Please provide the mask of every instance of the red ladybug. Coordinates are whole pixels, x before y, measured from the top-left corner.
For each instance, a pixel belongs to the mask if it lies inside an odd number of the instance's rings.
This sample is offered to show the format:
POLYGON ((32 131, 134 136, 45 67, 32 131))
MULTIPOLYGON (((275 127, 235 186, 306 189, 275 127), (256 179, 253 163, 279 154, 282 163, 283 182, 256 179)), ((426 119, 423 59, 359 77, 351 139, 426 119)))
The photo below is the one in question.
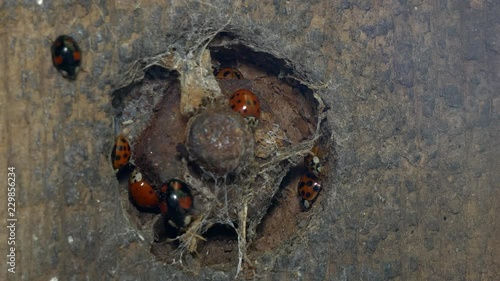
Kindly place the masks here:
POLYGON ((256 125, 257 121, 260 116, 261 111, 260 110, 260 104, 259 100, 255 94, 248 90, 244 89, 239 89, 234 92, 229 101, 231 107, 233 111, 238 112, 245 118, 248 120, 251 125, 256 125))
POLYGON ((320 183, 318 177, 311 172, 307 171, 301 178, 298 185, 298 194, 300 198, 301 207, 305 210, 309 210, 319 194, 322 188, 320 183))
POLYGON ((132 199, 138 206, 146 208, 154 208, 158 207, 159 202, 159 198, 157 193, 151 184, 148 183, 143 177, 142 173, 136 169, 132 173, 129 182, 129 191, 132 199))
POLYGON ((240 80, 245 78, 243 76, 242 74, 238 69, 229 67, 227 67, 220 69, 216 74, 216 78, 219 79, 236 79, 240 80))
POLYGON ((131 153, 130 145, 127 139, 123 135, 119 135, 115 140, 115 144, 113 148, 111 157, 112 159, 112 165, 115 170, 115 172, 117 172, 121 169, 127 165, 130 159, 131 153))
POLYGON ((191 220, 190 212, 193 207, 193 198, 190 187, 184 182, 180 180, 176 179, 171 179, 162 185, 160 189, 163 198, 160 204, 160 210, 162 208, 162 204, 167 204, 163 206, 163 208, 167 207, 165 212, 162 211, 166 216, 168 220, 169 224, 177 228, 181 228, 186 226, 190 224, 191 220))
POLYGON ((81 50, 76 41, 71 37, 67 35, 61 35, 54 41, 51 47, 52 61, 55 68, 66 78, 72 80, 76 79, 76 75, 80 67, 82 56, 81 50))

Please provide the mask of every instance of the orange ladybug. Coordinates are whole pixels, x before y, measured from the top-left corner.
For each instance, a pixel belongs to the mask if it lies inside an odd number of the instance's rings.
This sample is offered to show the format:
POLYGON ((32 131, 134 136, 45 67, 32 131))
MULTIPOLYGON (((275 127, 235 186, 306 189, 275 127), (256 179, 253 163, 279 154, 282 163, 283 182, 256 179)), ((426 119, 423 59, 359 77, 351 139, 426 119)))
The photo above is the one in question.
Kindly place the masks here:
POLYGON ((236 79, 240 80, 245 78, 243 76, 242 74, 238 69, 229 67, 224 67, 226 68, 219 69, 217 73, 216 74, 216 78, 219 79, 236 79))
POLYGON ((309 210, 319 194, 322 188, 320 183, 319 178, 312 173, 308 171, 301 177, 298 186, 298 192, 300 199, 301 207, 305 210, 309 210))
POLYGON ((229 101, 231 106, 232 110, 241 114, 244 118, 248 120, 250 125, 256 125, 257 121, 260 116, 260 104, 259 100, 255 94, 248 90, 244 89, 239 89, 234 92, 229 101))
POLYGON ((136 169, 132 173, 129 182, 129 191, 132 199, 138 206, 146 208, 157 208, 159 201, 158 195, 154 188, 144 178, 141 172, 136 169))
POLYGON ((121 169, 127 165, 130 159, 131 153, 130 145, 128 141, 123 135, 119 135, 116 139, 113 149, 111 157, 112 159, 112 165, 115 170, 116 173, 121 169))

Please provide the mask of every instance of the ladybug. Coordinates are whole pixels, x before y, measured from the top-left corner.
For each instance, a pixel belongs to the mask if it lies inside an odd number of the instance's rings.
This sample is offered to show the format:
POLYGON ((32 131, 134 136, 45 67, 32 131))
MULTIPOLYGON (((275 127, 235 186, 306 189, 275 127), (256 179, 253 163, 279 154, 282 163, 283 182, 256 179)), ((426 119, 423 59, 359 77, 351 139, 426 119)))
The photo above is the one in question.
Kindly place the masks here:
POLYGON ((111 159, 112 157, 112 165, 115 170, 116 174, 121 169, 127 165, 130 159, 131 154, 131 150, 130 145, 128 141, 123 135, 120 135, 116 138, 115 143, 112 152, 111 159))
POLYGON ((169 211, 161 212, 166 215, 169 224, 177 228, 181 228, 186 226, 190 224, 191 220, 191 216, 189 214, 193 207, 193 198, 190 187, 184 182, 180 180, 176 179, 171 179, 162 185, 160 189, 163 198, 160 204, 160 209, 162 209, 162 205, 169 211))
POLYGON ((322 188, 320 183, 319 178, 312 173, 307 171, 301 178, 298 184, 298 194, 300 198, 301 207, 305 210, 309 210, 319 194, 322 188))
POLYGON ((260 116, 260 104, 259 100, 255 94, 248 90, 244 89, 239 89, 234 92, 229 101, 231 107, 233 111, 238 112, 248 121, 250 125, 256 125, 257 121, 260 116))
POLYGON ((315 176, 320 177, 322 176, 322 170, 323 168, 320 157, 320 151, 319 146, 316 145, 306 157, 304 157, 304 164, 309 172, 313 173, 315 176))
POLYGON ((218 71, 216 74, 216 78, 219 79, 236 79, 240 80, 245 78, 243 76, 242 74, 238 69, 229 67, 225 67, 218 70, 218 71))
POLYGON ((72 80, 76 79, 76 75, 79 69, 81 62, 82 55, 81 50, 76 41, 71 37, 67 35, 61 35, 53 42, 51 48, 53 66, 66 78, 72 80))
POLYGON ((132 199, 138 206, 146 208, 156 208, 159 202, 159 198, 157 193, 151 184, 148 183, 144 178, 141 172, 136 169, 132 173, 130 177, 129 184, 129 191, 132 199))

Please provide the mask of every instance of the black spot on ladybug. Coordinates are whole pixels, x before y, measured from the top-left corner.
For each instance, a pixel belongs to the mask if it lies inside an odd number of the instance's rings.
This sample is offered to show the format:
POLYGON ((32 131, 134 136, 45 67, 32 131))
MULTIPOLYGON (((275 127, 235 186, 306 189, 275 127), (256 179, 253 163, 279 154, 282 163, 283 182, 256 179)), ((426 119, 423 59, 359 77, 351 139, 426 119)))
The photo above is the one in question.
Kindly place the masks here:
POLYGON ((236 96, 239 96, 240 94, 241 93, 236 93, 236 96))
POLYGON ((300 188, 304 187, 305 183, 306 182, 300 182, 299 186, 300 188))
POLYGON ((312 186, 313 184, 313 182, 312 181, 308 181, 307 184, 308 186, 312 186))
POLYGON ((242 101, 241 100, 237 100, 237 103, 241 103, 242 101))
POLYGON ((235 107, 235 105, 231 105, 231 108, 234 109, 235 107))
POLYGON ((242 110, 244 111, 245 114, 247 111, 247 109, 242 110))
POLYGON ((127 158, 129 155, 125 153, 123 156, 125 158, 127 158))
POLYGON ((311 195, 310 191, 309 193, 308 191, 306 194, 306 197, 310 197, 311 195))
POLYGON ((302 197, 303 196, 305 195, 305 191, 303 190, 302 189, 300 193, 302 197))
POLYGON ((119 151, 121 151, 125 148, 124 147, 120 145, 120 146, 117 147, 118 152, 119 151))
POLYGON ((229 71, 227 71, 223 73, 223 76, 226 77, 229 75, 230 75, 231 72, 229 71))
POLYGON ((247 100, 246 103, 247 105, 251 105, 251 101, 247 100))
POLYGON ((115 155, 114 159, 118 161, 119 160, 122 158, 118 155, 115 155))
POLYGON ((255 101, 254 99, 253 104, 256 105, 257 103, 256 99, 255 101))

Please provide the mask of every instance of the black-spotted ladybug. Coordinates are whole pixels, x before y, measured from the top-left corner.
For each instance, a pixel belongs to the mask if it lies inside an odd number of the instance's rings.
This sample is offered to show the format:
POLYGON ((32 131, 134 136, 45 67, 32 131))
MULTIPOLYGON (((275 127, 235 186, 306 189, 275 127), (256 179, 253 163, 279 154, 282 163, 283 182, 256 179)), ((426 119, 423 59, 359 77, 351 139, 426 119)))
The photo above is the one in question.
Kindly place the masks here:
POLYGON ((322 188, 318 178, 312 173, 308 171, 301 178, 299 182, 297 190, 300 198, 300 202, 301 206, 304 210, 309 210, 319 194, 322 188))
POLYGON ((193 207, 193 198, 190 187, 183 181, 176 179, 171 179, 162 185, 160 192, 161 201, 159 206, 165 216, 166 215, 169 224, 177 228, 182 228, 190 224, 191 220, 190 212, 193 207))
POLYGON ((238 69, 229 67, 224 67, 226 68, 219 69, 216 74, 216 78, 219 79, 237 79, 239 80, 244 79, 243 75, 238 69))

